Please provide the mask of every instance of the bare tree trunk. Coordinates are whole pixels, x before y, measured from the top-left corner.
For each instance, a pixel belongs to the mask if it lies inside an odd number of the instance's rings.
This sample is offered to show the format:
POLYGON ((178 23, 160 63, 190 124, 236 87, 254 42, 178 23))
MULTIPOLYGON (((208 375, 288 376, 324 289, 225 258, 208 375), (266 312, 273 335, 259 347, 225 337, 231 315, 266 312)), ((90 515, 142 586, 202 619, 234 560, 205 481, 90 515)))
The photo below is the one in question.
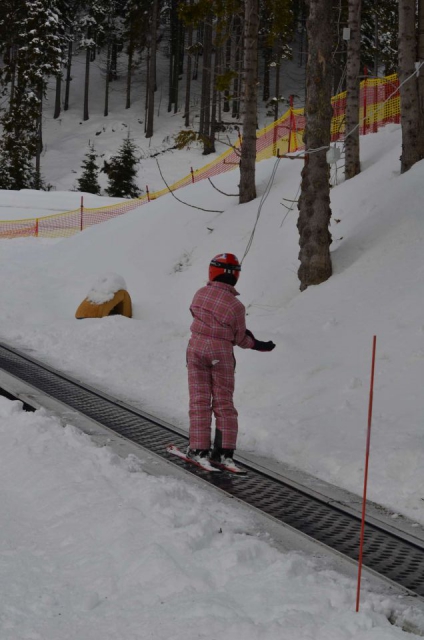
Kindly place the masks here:
POLYGON ((10 53, 11 59, 11 82, 9 102, 9 110, 12 110, 15 91, 16 77, 16 45, 12 45, 10 53))
POLYGON ((111 47, 111 57, 110 72, 111 76, 110 80, 117 80, 118 78, 118 44, 117 46, 116 36, 114 36, 113 39, 111 47))
MULTIPOLYGON (((187 56, 186 79, 185 106, 184 116, 185 126, 189 128, 190 120, 190 107, 191 85, 192 61, 192 53, 191 49, 193 44, 193 26, 190 25, 188 29, 187 46, 188 51, 187 56)), ((190 0, 190 5, 193 5, 193 0, 190 0)))
POLYGON ((272 59, 272 48, 266 46, 263 51, 264 68, 263 85, 263 90, 262 101, 268 101, 270 97, 270 66, 272 59))
POLYGON ((66 67, 65 95, 64 105, 64 109, 66 112, 69 108, 69 100, 70 92, 71 74, 72 60, 73 46, 73 42, 72 38, 73 34, 73 30, 72 27, 69 35, 70 39, 68 45, 68 51, 66 67))
POLYGON ((150 43, 147 48, 146 69, 146 83, 145 106, 145 114, 144 131, 146 134, 147 130, 148 113, 149 105, 150 83, 150 66, 151 56, 150 43))
POLYGON ((350 30, 350 39, 347 44, 346 91, 347 89, 345 131, 348 135, 345 139, 345 178, 350 179, 360 173, 360 153, 359 130, 359 110, 360 88, 359 71, 360 73, 360 52, 361 0, 349 0, 348 5, 348 23, 350 30))
POLYGON ((216 86, 217 78, 219 71, 221 50, 219 46, 216 46, 215 50, 214 71, 213 78, 212 101, 211 123, 210 126, 210 139, 209 152, 211 153, 215 152, 215 144, 217 125, 217 106, 218 94, 216 86))
MULTIPOLYGON (((229 72, 231 65, 231 57, 232 47, 231 34, 229 34, 227 40, 225 47, 225 72, 229 72)), ((230 93, 227 88, 224 92, 224 97, 223 112, 230 112, 230 98, 229 100, 230 93)))
POLYGON ((157 40, 157 27, 159 4, 159 0, 153 0, 152 11, 150 54, 148 90, 148 109, 146 133, 146 138, 149 138, 153 136, 154 115, 154 106, 156 78, 156 62, 157 40))
POLYGON ((279 117, 279 111, 280 89, 281 63, 282 47, 281 39, 279 37, 276 44, 276 51, 275 84, 275 94, 274 117, 274 121, 277 121, 279 117))
POLYGON ((59 118, 61 111, 61 94, 62 76, 60 73, 56 78, 55 104, 55 106, 53 118, 55 119, 59 118))
POLYGON ((104 117, 108 116, 109 110, 108 112, 109 106, 109 89, 111 74, 111 52, 112 44, 109 39, 107 44, 106 61, 106 65, 105 88, 105 94, 104 113, 104 117))
MULTIPOLYGON (((418 37, 417 50, 418 62, 423 65, 424 61, 424 0, 418 0, 418 37)), ((420 71, 418 77, 419 110, 419 117, 421 125, 424 129, 424 64, 420 71)), ((420 152, 421 157, 424 157, 424 132, 422 131, 420 139, 420 143, 421 147, 420 152)))
POLYGON ((235 76, 233 84, 232 118, 239 118, 240 114, 240 89, 241 79, 239 75, 239 71, 241 55, 241 21, 239 16, 236 16, 234 20, 234 31, 235 35, 234 52, 234 69, 237 75, 235 76))
POLYGON ((378 4, 379 0, 374 0, 375 3, 374 8, 374 46, 375 50, 374 61, 374 75, 377 79, 379 68, 379 25, 378 4))
POLYGON ((132 77, 132 69, 134 49, 134 38, 132 30, 129 37, 128 52, 127 74, 126 91, 126 104, 125 108, 128 109, 131 107, 131 99, 132 77))
MULTIPOLYGON (((85 121, 89 119, 89 89, 90 67, 91 56, 92 54, 91 47, 87 47, 86 52, 85 76, 84 91, 84 107, 83 120, 85 121)), ((88 38, 90 38, 90 34, 88 34, 88 38)))
POLYGON ((170 7, 170 48, 169 71, 169 77, 168 112, 171 112, 175 100, 174 96, 175 78, 174 80, 176 64, 175 63, 175 59, 177 55, 177 41, 178 37, 177 32, 178 28, 177 15, 177 0, 171 0, 170 7))
POLYGON ((332 273, 332 267, 330 253, 331 235, 328 228, 331 216, 329 178, 329 168, 326 158, 326 152, 330 144, 332 110, 331 101, 332 79, 331 67, 332 39, 332 0, 308 0, 309 12, 307 23, 307 32, 309 44, 307 68, 305 114, 306 118, 305 135, 306 160, 302 173, 301 195, 299 201, 299 214, 298 223, 300 251, 299 255, 300 265, 298 272, 301 292, 311 285, 316 285, 328 279, 332 273))
POLYGON ((193 75, 192 79, 197 81, 198 77, 199 62, 200 50, 200 45, 203 44, 203 23, 204 22, 200 23, 197 29, 197 42, 194 65, 193 75))
POLYGON ((180 58, 181 46, 181 26, 178 18, 176 18, 175 25, 176 34, 175 37, 175 49, 174 60, 173 83, 173 89, 172 91, 174 107, 174 113, 177 113, 178 109, 179 85, 180 58))
MULTIPOLYGON (((418 84, 416 75, 400 87, 401 109, 402 145, 401 166, 401 172, 403 173, 410 169, 416 162, 422 159, 420 139, 422 135, 422 129, 419 119, 419 107, 418 84)), ((399 0, 399 79, 401 84, 414 73, 415 69, 417 38, 416 33, 416 0, 399 0)))
MULTIPOLYGON (((211 91, 211 64, 212 58, 211 54, 212 48, 212 18, 209 14, 205 21, 204 28, 203 53, 202 83, 201 106, 199 129, 199 133, 206 138, 209 138, 210 131, 211 91)), ((205 155, 209 153, 207 139, 204 146, 204 153, 205 155)))
POLYGON ((306 17, 306 13, 305 0, 301 0, 300 5, 300 45, 299 62, 299 66, 302 67, 306 63, 307 57, 307 37, 305 37, 306 30, 305 29, 306 17))
POLYGON ((35 183, 34 185, 35 189, 40 190, 41 186, 41 155, 43 146, 42 125, 43 101, 43 91, 41 85, 37 91, 39 102, 39 113, 37 119, 37 136, 36 151, 35 174, 35 183))
POLYGON ((257 92, 258 70, 258 41, 259 23, 258 0, 245 0, 244 49, 244 89, 243 112, 243 134, 240 163, 240 186, 239 203, 246 203, 256 198, 255 172, 256 164, 256 138, 257 116, 257 92))

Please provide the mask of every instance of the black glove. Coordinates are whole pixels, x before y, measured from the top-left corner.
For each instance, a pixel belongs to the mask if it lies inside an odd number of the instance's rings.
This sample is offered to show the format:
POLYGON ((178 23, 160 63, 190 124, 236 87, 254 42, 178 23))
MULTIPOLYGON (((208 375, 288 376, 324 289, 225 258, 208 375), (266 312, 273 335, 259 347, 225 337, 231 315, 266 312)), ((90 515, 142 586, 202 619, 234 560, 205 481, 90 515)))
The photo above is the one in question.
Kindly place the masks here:
POLYGON ((267 352, 271 351, 275 348, 276 344, 271 341, 269 341, 265 342, 254 339, 254 344, 252 348, 254 350, 256 350, 262 352, 267 352))
POLYGON ((253 339, 254 341, 255 339, 255 338, 253 334, 250 330, 246 329, 246 335, 247 335, 253 339))

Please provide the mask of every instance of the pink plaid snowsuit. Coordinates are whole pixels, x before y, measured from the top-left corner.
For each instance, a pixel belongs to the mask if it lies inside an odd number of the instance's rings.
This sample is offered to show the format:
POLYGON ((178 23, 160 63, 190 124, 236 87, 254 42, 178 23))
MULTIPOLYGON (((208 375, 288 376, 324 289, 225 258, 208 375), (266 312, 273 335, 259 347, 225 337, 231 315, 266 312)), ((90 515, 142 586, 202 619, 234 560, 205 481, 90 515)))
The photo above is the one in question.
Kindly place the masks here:
POLYGON ((233 344, 245 348, 253 348, 254 340, 246 334, 245 307, 236 297, 238 293, 234 287, 222 282, 212 281, 195 293, 190 309, 194 319, 191 326, 192 335, 187 348, 187 359, 189 390, 190 449, 209 449, 211 444, 211 432, 212 412, 214 413, 218 435, 223 437, 215 438, 223 449, 235 449, 238 429, 238 414, 233 403, 235 363, 233 344))

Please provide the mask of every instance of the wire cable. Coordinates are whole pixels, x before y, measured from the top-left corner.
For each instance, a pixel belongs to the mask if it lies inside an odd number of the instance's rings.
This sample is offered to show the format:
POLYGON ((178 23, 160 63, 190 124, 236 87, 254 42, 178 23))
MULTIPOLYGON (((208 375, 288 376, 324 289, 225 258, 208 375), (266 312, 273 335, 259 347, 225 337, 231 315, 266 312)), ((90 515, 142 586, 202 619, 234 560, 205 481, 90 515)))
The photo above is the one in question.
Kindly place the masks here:
POLYGON ((256 229, 261 213, 264 204, 271 190, 275 177, 278 166, 282 158, 278 157, 275 163, 265 190, 261 198, 257 213, 256 220, 248 242, 243 256, 240 264, 242 264, 250 249, 252 245, 256 229))

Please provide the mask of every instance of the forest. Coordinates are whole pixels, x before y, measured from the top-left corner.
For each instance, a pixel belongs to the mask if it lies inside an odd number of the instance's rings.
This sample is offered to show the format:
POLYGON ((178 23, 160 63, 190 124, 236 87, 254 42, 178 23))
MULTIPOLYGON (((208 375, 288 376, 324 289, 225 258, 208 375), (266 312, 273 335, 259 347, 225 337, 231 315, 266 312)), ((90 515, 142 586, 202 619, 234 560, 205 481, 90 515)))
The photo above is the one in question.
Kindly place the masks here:
MULTIPOLYGON (((398 72, 402 110, 401 118, 403 141, 401 165, 403 172, 424 156, 422 105, 424 101, 423 75, 418 72, 424 58, 424 0, 250 0, 26 0, 3 0, 0 7, 0 130, 0 189, 47 189, 42 175, 43 115, 47 87, 55 82, 54 119, 70 109, 75 55, 84 58, 84 67, 81 110, 84 122, 90 119, 90 73, 94 63, 102 69, 104 118, 108 117, 112 83, 125 78, 122 107, 131 110, 134 86, 143 86, 145 98, 143 121, 145 138, 152 138, 156 124, 158 58, 167 62, 167 95, 161 97, 168 111, 180 115, 185 125, 175 135, 175 145, 180 148, 194 141, 201 144, 205 157, 215 151, 216 134, 236 125, 241 138, 239 200, 241 204, 255 198, 256 136, 259 106, 277 120, 289 99, 281 94, 281 70, 283 61, 292 58, 295 44, 298 65, 305 69, 305 159, 299 203, 300 269, 301 288, 320 282, 331 276, 329 220, 331 215, 330 207, 327 152, 330 148, 331 96, 346 90, 345 140, 343 146, 345 178, 352 178, 360 171, 359 150, 359 83, 363 77, 377 78, 398 72)), ((120 195, 125 182, 125 197, 137 197, 140 191, 132 181, 136 160, 134 141, 129 137, 104 169, 112 181, 108 195, 120 195)), ((79 188, 96 192, 93 173, 94 151, 92 147, 85 161, 86 172, 79 188)))

